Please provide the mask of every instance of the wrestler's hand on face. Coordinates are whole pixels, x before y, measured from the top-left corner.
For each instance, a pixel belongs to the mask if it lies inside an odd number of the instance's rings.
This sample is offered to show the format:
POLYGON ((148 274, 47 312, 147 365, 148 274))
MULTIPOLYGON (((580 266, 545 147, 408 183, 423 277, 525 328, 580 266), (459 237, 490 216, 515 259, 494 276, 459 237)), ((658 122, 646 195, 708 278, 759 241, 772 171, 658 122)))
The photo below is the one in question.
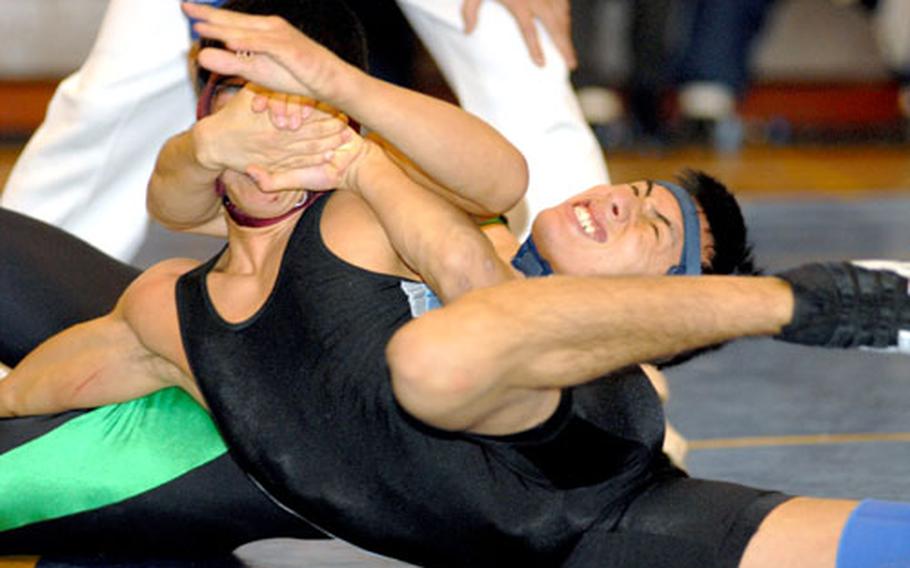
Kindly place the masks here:
POLYGON ((308 167, 269 170, 255 165, 249 167, 246 173, 254 179, 262 190, 266 192, 298 189, 305 188, 312 191, 327 190, 343 187, 345 178, 352 169, 354 164, 362 155, 366 143, 361 137, 348 127, 342 135, 345 142, 333 150, 325 154, 326 161, 322 163, 308 167))
MULTIPOLYGON (((213 170, 232 170, 246 173, 254 177, 257 172, 265 171, 274 172, 306 171, 330 164, 335 150, 350 140, 351 134, 343 117, 315 109, 313 104, 304 104, 297 98, 289 102, 288 96, 269 92, 251 84, 240 89, 218 111, 198 122, 194 128, 200 163, 213 170), (255 106, 270 112, 254 112, 255 106), (277 119, 278 111, 272 112, 272 108, 280 110, 281 119, 277 119), (281 122, 285 128, 276 128, 276 122, 281 122)), ((298 188, 282 187, 278 184, 273 190, 298 188)))
POLYGON ((297 130, 303 125, 305 120, 311 115, 316 102, 297 95, 267 91, 256 93, 251 106, 254 113, 267 112, 274 127, 281 130, 297 130))
POLYGON ((183 3, 183 10, 191 18, 199 21, 193 26, 200 36, 222 41, 228 49, 206 48, 199 53, 198 60, 202 66, 223 75, 242 76, 273 91, 291 93, 323 101, 334 101, 338 93, 340 70, 350 66, 330 51, 307 37, 284 20, 274 16, 255 16, 217 9, 202 5, 183 3))
MULTIPOLYGON (((541 67, 546 63, 534 20, 539 20, 547 31, 569 68, 574 70, 577 66, 577 60, 571 36, 569 0, 497 0, 512 14, 523 36, 532 60, 541 67)), ((465 33, 471 33, 477 25, 479 7, 484 0, 464 0, 462 7, 462 14, 465 25, 465 33)))

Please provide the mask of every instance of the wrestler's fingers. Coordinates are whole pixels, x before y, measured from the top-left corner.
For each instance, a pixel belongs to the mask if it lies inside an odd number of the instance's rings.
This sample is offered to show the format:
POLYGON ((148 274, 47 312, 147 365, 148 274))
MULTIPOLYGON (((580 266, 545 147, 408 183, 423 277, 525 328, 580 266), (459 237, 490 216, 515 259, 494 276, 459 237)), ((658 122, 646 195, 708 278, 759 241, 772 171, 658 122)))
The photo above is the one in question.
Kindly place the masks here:
POLYGON ((577 65, 577 58, 571 36, 571 22, 568 2, 564 0, 546 3, 545 7, 538 15, 539 19, 551 38, 555 46, 565 61, 569 69, 575 69, 577 65))
MULTIPOLYGON (((296 95, 286 95, 288 107, 288 115, 292 120, 296 114, 300 120, 298 126, 311 117, 314 113, 316 102, 312 99, 296 95)), ((255 113, 260 113, 269 110, 270 98, 273 92, 262 90, 255 95, 251 102, 251 110, 255 113)), ((332 117, 316 116, 314 120, 322 120, 332 117)), ((294 126, 291 130, 297 130, 294 126)), ((321 116, 325 113, 319 113, 321 116)))
POLYGON ((328 190, 334 189, 339 183, 339 171, 328 162, 315 166, 277 172, 270 172, 257 166, 250 166, 247 173, 255 180, 262 190, 266 192, 285 191, 304 189, 315 191, 328 190))
POLYGON ((239 57, 234 53, 226 50, 214 48, 206 48, 201 50, 197 58, 200 65, 214 72, 224 75, 240 76, 278 91, 287 92, 308 96, 311 94, 301 82, 281 64, 266 54, 253 54, 239 57))
POLYGON ((288 120, 288 125, 289 129, 295 131, 299 130, 304 123, 305 119, 309 116, 310 108, 304 98, 298 95, 288 95, 286 103, 286 108, 288 120))
POLYGON ((336 134, 321 137, 314 139, 295 141, 289 148, 289 157, 281 161, 278 165, 299 164, 301 160, 307 160, 312 156, 321 156, 325 157, 327 152, 334 151, 350 141, 349 137, 346 138, 343 131, 336 134))
POLYGON ((534 15, 525 7, 514 9, 513 15, 523 37, 531 57, 535 64, 542 66, 545 64, 545 60, 538 35, 534 15))
POLYGON ((247 168, 247 173, 257 184, 262 191, 268 193, 287 191, 296 191, 301 189, 314 190, 324 190, 333 189, 337 184, 335 170, 330 164, 322 163, 318 165, 277 172, 271 172, 259 166, 252 165, 247 168))
POLYGON ((193 30, 202 37, 221 41, 229 50, 274 53, 288 47, 288 43, 301 42, 307 43, 308 38, 301 32, 277 16, 268 16, 269 28, 252 28, 221 23, 214 21, 196 21, 193 25, 193 30))
POLYGON ((271 192, 276 191, 270 172, 265 168, 261 166, 253 164, 248 166, 244 171, 259 187, 264 192, 271 192))
POLYGON ((236 53, 247 52, 251 54, 265 51, 262 46, 267 44, 267 33, 222 26, 207 22, 196 22, 192 27, 201 37, 219 41, 224 44, 225 49, 236 53))
POLYGON ((481 4, 482 0, 464 0, 461 11, 464 24, 464 32, 467 34, 471 34, 477 25, 479 8, 481 4))
POLYGON ((270 120, 275 127, 279 129, 284 129, 289 128, 289 120, 287 100, 287 95, 281 94, 274 94, 268 98, 268 107, 270 120))
POLYGON ((217 48, 204 48, 199 53, 197 57, 198 63, 203 67, 211 71, 227 76, 235 76, 240 74, 248 65, 237 57, 236 54, 225 49, 217 48))
POLYGON ((258 94, 253 97, 251 104, 251 110, 255 113, 260 113, 268 110, 268 101, 269 97, 265 94, 258 94))
POLYGON ((299 128, 295 137, 299 139, 316 139, 329 137, 339 135, 343 137, 342 141, 348 141, 352 135, 346 123, 335 118, 330 118, 321 120, 308 120, 299 128))
POLYGON ((261 30, 269 30, 275 26, 275 17, 246 14, 199 4, 183 2, 181 8, 188 17, 194 20, 209 22, 220 25, 261 30))
POLYGON ((334 150, 329 144, 323 144, 318 147, 314 146, 309 149, 302 149, 297 146, 289 147, 286 155, 276 156, 258 156, 257 159, 251 160, 250 163, 255 163, 259 167, 267 170, 272 173, 283 171, 315 166, 323 164, 331 160, 334 150))

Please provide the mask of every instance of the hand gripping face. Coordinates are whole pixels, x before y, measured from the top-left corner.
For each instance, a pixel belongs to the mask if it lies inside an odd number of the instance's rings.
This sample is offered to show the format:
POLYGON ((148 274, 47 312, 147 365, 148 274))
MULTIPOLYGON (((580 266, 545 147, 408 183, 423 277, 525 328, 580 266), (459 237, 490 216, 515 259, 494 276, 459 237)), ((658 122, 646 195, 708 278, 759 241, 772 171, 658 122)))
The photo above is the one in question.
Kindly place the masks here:
POLYGON ((776 338, 784 341, 809 345, 846 348, 868 347, 910 354, 910 262, 878 261, 864 261, 815 264, 809 264, 776 275, 792 286, 795 302, 793 319, 776 338))

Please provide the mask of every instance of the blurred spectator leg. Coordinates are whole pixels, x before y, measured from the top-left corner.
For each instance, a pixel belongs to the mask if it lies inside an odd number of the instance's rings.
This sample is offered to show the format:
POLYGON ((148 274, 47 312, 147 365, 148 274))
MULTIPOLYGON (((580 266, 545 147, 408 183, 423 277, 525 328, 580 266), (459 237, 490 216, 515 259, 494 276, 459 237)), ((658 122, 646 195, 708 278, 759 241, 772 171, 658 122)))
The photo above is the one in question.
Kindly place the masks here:
POLYGON ((617 73, 611 72, 622 55, 611 46, 617 43, 608 35, 622 30, 628 1, 623 0, 573 0, 570 5, 572 12, 572 31, 577 53, 578 65, 571 76, 584 117, 593 128, 601 145, 608 148, 620 145, 624 136, 624 129, 621 123, 624 115, 624 107, 621 95, 615 86, 617 73))
POLYGON ((668 23, 672 7, 671 0, 638 0, 633 2, 630 40, 632 65, 629 80, 629 109, 634 121, 636 132, 644 143, 648 145, 666 143, 668 118, 665 111, 664 98, 669 86, 669 77, 667 41, 668 37, 668 23))
POLYGON ((682 116, 696 126, 705 130, 714 146, 721 151, 736 151, 742 143, 743 128, 736 114, 736 104, 747 88, 754 41, 763 27, 767 13, 774 0, 738 0, 734 2, 711 0, 694 0, 685 4, 689 12, 689 31, 679 70, 679 103, 682 116))

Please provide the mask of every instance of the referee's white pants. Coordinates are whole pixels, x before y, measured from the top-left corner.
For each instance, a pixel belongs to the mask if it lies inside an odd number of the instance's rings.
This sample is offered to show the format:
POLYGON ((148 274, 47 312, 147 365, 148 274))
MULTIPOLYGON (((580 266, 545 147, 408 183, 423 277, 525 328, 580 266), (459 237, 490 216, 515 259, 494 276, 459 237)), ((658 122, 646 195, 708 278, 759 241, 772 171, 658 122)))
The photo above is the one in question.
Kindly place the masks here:
POLYGON ((177 0, 111 0, 92 50, 81 68, 62 82, 49 105, 44 122, 27 144, 11 173, 2 196, 2 205, 66 229, 115 257, 129 261, 141 244, 148 225, 144 194, 158 151, 167 138, 189 127, 194 119, 195 98, 188 76, 187 55, 189 44, 188 27, 177 0))

